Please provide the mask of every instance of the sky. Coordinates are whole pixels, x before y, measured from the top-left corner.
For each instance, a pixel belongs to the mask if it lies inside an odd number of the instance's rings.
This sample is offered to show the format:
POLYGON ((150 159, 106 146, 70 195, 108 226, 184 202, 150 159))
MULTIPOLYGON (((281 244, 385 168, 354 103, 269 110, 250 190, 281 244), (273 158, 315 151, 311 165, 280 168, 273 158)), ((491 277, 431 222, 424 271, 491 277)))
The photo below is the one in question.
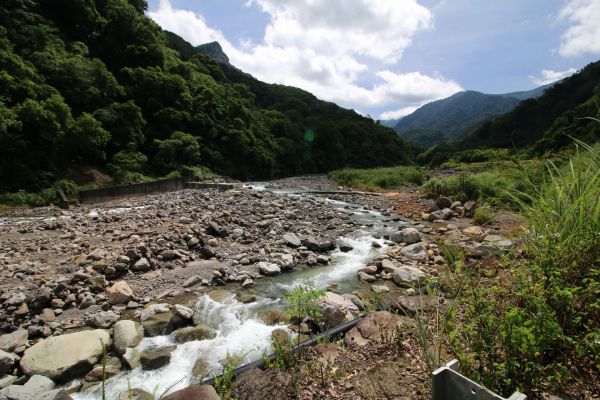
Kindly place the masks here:
POLYGON ((471 0, 149 0, 148 15, 164 29, 176 33, 194 45, 218 40, 233 65, 263 81, 300 87, 323 99, 377 119, 396 119, 408 114, 420 106, 463 90, 475 90, 487 93, 504 93, 531 89, 569 76, 587 64, 600 59, 600 0, 511 0, 493 1, 471 0))

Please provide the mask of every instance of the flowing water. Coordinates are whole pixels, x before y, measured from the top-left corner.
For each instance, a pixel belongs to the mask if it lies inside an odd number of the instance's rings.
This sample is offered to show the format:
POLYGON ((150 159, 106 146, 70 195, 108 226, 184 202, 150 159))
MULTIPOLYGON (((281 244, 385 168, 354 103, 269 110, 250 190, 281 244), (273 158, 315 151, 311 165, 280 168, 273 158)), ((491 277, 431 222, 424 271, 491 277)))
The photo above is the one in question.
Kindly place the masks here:
MULTIPOLYGON (((340 242, 349 243, 354 249, 346 253, 337 250, 329 254, 331 261, 329 265, 312 267, 258 280, 249 293, 257 296, 257 301, 246 305, 238 301, 234 293, 224 292, 216 301, 208 295, 203 295, 196 301, 195 310, 196 316, 217 331, 214 339, 195 341, 179 344, 172 354, 169 364, 157 370, 145 371, 140 367, 106 380, 106 394, 108 399, 117 398, 118 394, 131 388, 141 388, 158 396, 187 386, 198 378, 191 375, 196 360, 202 359, 213 373, 217 373, 228 355, 240 357, 244 363, 256 360, 271 349, 271 332, 286 327, 266 325, 257 314, 266 308, 285 309, 282 298, 284 293, 302 285, 310 283, 322 290, 333 284, 339 293, 349 293, 357 284, 357 270, 364 267, 370 260, 385 250, 386 246, 382 236, 396 230, 404 222, 390 222, 390 218, 377 212, 332 199, 323 199, 331 206, 348 214, 361 227, 352 233, 339 238, 340 242), (382 247, 377 249, 371 245, 376 240, 382 247)), ((145 338, 138 348, 142 350, 176 344, 172 335, 145 338)), ((100 389, 96 387, 95 391, 78 393, 73 398, 81 400, 102 399, 100 389)), ((264 186, 255 185, 254 189, 264 190, 264 186)))

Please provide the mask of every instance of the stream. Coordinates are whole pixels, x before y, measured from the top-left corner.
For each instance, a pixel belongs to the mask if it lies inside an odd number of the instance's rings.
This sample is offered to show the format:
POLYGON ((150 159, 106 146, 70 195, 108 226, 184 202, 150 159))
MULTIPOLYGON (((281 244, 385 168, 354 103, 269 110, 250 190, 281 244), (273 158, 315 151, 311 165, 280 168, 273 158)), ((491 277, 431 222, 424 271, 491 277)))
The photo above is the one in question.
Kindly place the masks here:
MULTIPOLYGON (((186 387, 196 382, 197 377, 192 376, 192 370, 197 360, 201 358, 209 367, 209 376, 221 370, 224 359, 229 355, 243 358, 242 364, 259 359, 265 352, 271 352, 271 333, 276 329, 288 329, 283 325, 268 326, 259 317, 259 311, 267 309, 285 309, 283 294, 301 285, 311 284, 320 289, 326 289, 333 286, 338 293, 350 293, 358 284, 357 271, 378 255, 386 251, 387 245, 382 237, 391 233, 407 222, 399 221, 392 222, 392 217, 383 215, 379 212, 336 200, 320 197, 325 202, 348 215, 360 225, 354 232, 338 238, 338 242, 350 244, 354 249, 345 253, 337 249, 329 254, 331 261, 329 265, 311 267, 260 279, 247 292, 257 297, 257 301, 247 304, 238 301, 234 293, 221 290, 219 296, 204 294, 196 300, 194 307, 195 315, 215 330, 216 338, 179 344, 172 354, 170 363, 160 369, 147 371, 139 367, 133 370, 124 372, 106 381, 106 398, 112 399, 130 388, 141 388, 157 396, 186 387), (380 244, 380 248, 372 247, 374 240, 380 244)), ((163 336, 144 338, 138 347, 139 350, 176 344, 173 334, 163 336)), ((95 400, 103 398, 100 387, 96 387, 92 391, 76 393, 72 398, 80 400, 95 400)), ((277 190, 283 195, 296 196, 313 196, 308 194, 292 194, 277 190)), ((264 186, 258 184, 251 187, 256 190, 265 190, 264 186)))

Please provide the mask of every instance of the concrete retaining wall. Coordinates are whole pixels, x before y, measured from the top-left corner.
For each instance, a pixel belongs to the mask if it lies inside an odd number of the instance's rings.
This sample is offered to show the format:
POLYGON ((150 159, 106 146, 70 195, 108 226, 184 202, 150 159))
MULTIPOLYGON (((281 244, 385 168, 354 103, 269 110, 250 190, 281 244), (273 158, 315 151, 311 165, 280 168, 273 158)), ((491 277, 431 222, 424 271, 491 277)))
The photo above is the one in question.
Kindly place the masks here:
POLYGON ((97 203, 107 201, 114 199, 140 196, 153 193, 169 192, 183 189, 185 186, 185 180, 181 178, 168 179, 142 183, 118 186, 96 189, 88 190, 80 192, 80 202, 86 204, 97 203))

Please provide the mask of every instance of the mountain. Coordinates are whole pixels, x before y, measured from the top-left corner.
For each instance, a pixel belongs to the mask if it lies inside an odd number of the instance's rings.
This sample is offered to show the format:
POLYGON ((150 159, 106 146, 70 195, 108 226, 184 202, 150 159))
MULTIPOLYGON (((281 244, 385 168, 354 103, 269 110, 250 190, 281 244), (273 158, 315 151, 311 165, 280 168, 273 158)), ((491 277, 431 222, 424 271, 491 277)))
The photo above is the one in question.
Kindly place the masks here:
POLYGON ((467 134, 485 120, 501 115, 511 110, 519 104, 521 100, 538 96, 548 87, 544 86, 527 92, 517 92, 505 94, 486 94, 475 91, 466 91, 457 93, 447 98, 429 103, 421 107, 411 114, 403 118, 394 128, 401 137, 426 147, 449 140, 460 138, 467 134))
POLYGON ((221 46, 218 42, 214 41, 209 43, 203 44, 195 47, 197 50, 215 59, 219 62, 223 64, 229 64, 229 58, 224 52, 221 46))
POLYGON ((398 124, 401 119, 401 118, 399 119, 383 120, 379 120, 379 123, 384 126, 388 127, 393 128, 398 124))
POLYGON ((522 101, 525 100, 541 96, 547 89, 562 81, 563 80, 559 80, 559 81, 544 85, 528 91, 522 91, 500 94, 500 96, 514 98, 522 101))
POLYGON ((242 179, 260 179, 307 173, 320 173, 347 166, 370 167, 407 163, 411 149, 394 132, 355 112, 318 99, 308 92, 287 86, 266 84, 228 64, 220 46, 215 43, 194 47, 178 36, 164 31, 144 14, 148 4, 143 0, 4 0, 0 5, 0 183, 0 191, 39 190, 90 166, 108 174, 118 182, 130 182, 169 174, 190 167, 207 167, 219 173, 242 179))

